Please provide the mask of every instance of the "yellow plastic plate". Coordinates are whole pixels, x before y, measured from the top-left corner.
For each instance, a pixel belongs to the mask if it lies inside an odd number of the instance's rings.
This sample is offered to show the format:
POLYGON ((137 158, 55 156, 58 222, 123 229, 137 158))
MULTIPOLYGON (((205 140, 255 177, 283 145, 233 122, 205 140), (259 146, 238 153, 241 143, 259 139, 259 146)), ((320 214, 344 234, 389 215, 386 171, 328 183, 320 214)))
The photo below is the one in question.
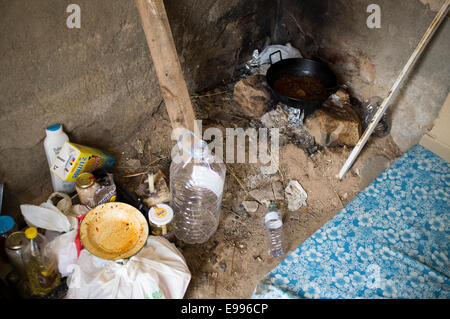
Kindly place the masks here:
POLYGON ((98 257, 110 260, 122 259, 130 257, 134 255, 140 251, 146 243, 149 232, 147 221, 141 212, 132 206, 124 203, 116 202, 110 202, 96 207, 87 213, 80 226, 80 238, 83 245, 89 252, 98 257))

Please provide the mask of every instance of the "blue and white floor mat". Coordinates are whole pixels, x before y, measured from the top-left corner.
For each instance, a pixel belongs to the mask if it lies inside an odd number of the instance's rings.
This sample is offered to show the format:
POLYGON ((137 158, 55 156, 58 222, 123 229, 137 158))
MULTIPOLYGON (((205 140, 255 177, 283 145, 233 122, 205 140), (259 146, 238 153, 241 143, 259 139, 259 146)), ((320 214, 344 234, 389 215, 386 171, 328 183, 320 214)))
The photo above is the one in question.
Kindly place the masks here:
POLYGON ((450 233, 449 229, 450 209, 450 165, 442 159, 421 146, 415 146, 402 156, 334 217, 289 255, 256 286, 251 298, 450 298, 450 274, 449 265, 450 233))

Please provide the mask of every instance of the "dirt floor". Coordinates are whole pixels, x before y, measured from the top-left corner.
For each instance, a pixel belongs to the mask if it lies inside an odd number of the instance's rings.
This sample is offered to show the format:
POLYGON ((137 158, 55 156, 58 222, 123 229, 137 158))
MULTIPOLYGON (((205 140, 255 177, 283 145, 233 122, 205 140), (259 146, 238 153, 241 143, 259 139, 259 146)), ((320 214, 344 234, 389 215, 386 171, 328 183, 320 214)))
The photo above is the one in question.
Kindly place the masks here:
MULTIPOLYGON (((267 256, 265 230, 263 222, 266 206, 260 204, 256 213, 247 213, 241 203, 246 200, 254 200, 248 193, 253 189, 259 189, 278 181, 286 187, 289 180, 297 180, 308 193, 307 206, 293 212, 288 211, 286 200, 275 201, 283 215, 285 240, 289 251, 293 250, 330 219, 401 154, 389 135, 387 137, 371 139, 345 178, 341 182, 335 177, 350 153, 351 149, 344 147, 322 149, 310 156, 292 140, 283 138, 280 147, 280 164, 278 172, 274 175, 261 177, 259 164, 227 164, 227 172, 219 228, 209 241, 201 245, 186 245, 179 241, 175 242, 185 257, 192 274, 191 282, 185 296, 187 298, 249 298, 257 282, 283 259, 267 256)), ((170 125, 163 102, 153 115, 152 125, 139 131, 134 140, 119 146, 112 152, 118 160, 114 172, 121 182, 130 189, 136 189, 137 185, 146 177, 145 173, 160 169, 169 177, 170 158, 169 154, 175 142, 169 139, 170 125)), ((203 120, 203 129, 211 126, 223 128, 232 127, 240 127, 244 128, 257 124, 239 111, 232 101, 232 83, 212 91, 192 97, 197 117, 203 120)))
MULTIPOLYGON (((201 245, 186 245, 179 241, 174 242, 182 252, 192 273, 192 277, 185 298, 249 298, 258 281, 285 257, 273 258, 267 254, 265 227, 263 222, 266 206, 260 203, 257 212, 247 213, 241 202, 248 200, 254 200, 250 194, 252 190, 269 188, 274 183, 282 183, 284 189, 290 180, 297 180, 308 194, 307 206, 293 212, 289 211, 285 200, 275 201, 283 215, 285 241, 288 251, 292 251, 330 219, 401 154, 389 135, 385 138, 371 138, 363 151, 345 178, 341 182, 335 177, 352 150, 346 147, 324 148, 309 156, 294 138, 287 136, 280 136, 280 164, 277 173, 272 175, 262 175, 260 171, 261 164, 227 164, 227 170, 219 228, 209 241, 201 245)), ((147 173, 155 172, 160 169, 168 178, 171 160, 170 153, 175 141, 170 140, 171 127, 163 101, 152 115, 152 121, 136 128, 137 134, 128 142, 108 151, 117 159, 113 172, 120 182, 130 190, 136 191, 139 184, 147 177, 147 173)), ((214 90, 192 97, 197 118, 202 120, 204 130, 209 127, 228 128, 260 127, 260 122, 243 115, 232 100, 233 84, 228 84, 214 90)), ((51 186, 47 185, 42 194, 51 194, 51 186)))

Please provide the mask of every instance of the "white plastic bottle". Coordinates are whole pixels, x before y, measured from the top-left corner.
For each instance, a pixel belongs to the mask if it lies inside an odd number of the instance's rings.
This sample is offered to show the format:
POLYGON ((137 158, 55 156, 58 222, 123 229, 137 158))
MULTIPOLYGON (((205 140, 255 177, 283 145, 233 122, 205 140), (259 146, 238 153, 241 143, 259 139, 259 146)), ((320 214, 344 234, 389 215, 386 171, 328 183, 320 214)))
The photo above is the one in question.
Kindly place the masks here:
POLYGON ((265 224, 267 232, 268 242, 268 254, 274 257, 279 257, 283 255, 285 251, 283 236, 283 226, 282 217, 275 204, 270 204, 267 212, 265 216, 265 224))
POLYGON ((176 237, 186 243, 191 244, 200 244, 205 242, 214 234, 218 227, 226 169, 224 164, 216 160, 210 152, 206 143, 201 140, 195 144, 192 150, 187 152, 190 154, 189 159, 178 162, 173 160, 170 169, 170 188, 172 196, 172 207, 174 211, 174 232, 176 237))
MULTIPOLYGON (((63 130, 61 124, 56 124, 46 128, 46 137, 44 141, 44 146, 47 159, 49 167, 52 165, 56 158, 56 157, 64 143, 69 140, 68 136, 63 130)), ((51 179, 54 192, 61 192, 70 193, 75 191, 75 182, 70 182, 64 181, 57 176, 49 170, 51 175, 51 179)))

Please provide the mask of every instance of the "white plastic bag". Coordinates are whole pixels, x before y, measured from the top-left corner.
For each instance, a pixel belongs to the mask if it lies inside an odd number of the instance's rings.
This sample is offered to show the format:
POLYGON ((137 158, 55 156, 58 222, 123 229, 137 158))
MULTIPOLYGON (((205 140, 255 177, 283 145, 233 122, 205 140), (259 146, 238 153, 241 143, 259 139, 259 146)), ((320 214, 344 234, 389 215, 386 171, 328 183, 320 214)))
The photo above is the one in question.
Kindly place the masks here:
POLYGON ((48 200, 39 206, 33 205, 20 205, 21 211, 27 224, 30 226, 41 228, 46 230, 46 237, 49 241, 47 249, 57 257, 59 271, 63 277, 68 276, 73 270, 71 266, 77 262, 77 249, 74 241, 78 230, 78 220, 74 217, 70 217, 61 212, 60 208, 66 213, 72 210, 72 206, 71 201, 69 196, 63 193, 53 193, 48 200), (52 203, 52 199, 57 196, 63 198, 57 204, 56 208, 52 203))
POLYGON ((24 217, 26 223, 30 226, 61 232, 67 232, 71 230, 71 225, 68 218, 62 213, 52 204, 49 202, 43 202, 40 206, 30 205, 20 205, 21 212, 24 217))
POLYGON ((58 265, 58 269, 62 277, 65 277, 69 275, 73 272, 73 265, 77 263, 77 249, 75 244, 75 240, 78 230, 78 220, 74 218, 71 218, 71 225, 72 230, 68 232, 61 234, 48 243, 48 248, 57 258, 58 265))
POLYGON ((53 204, 53 199, 57 199, 60 198, 60 199, 56 204, 56 208, 60 211, 65 215, 66 215, 70 214, 72 207, 72 203, 71 198, 65 193, 59 192, 55 192, 50 195, 50 196, 47 201, 53 204))
MULTIPOLYGON (((286 45, 272 45, 265 47, 261 53, 260 53, 258 58, 259 62, 259 65, 267 64, 270 63, 270 55, 275 52, 279 50, 281 51, 281 53, 282 59, 295 58, 302 58, 302 56, 299 50, 294 47, 289 43, 286 43, 286 45)), ((278 62, 280 58, 279 54, 274 54, 272 57, 272 62, 274 63, 278 62)))
POLYGON ((191 275, 183 256, 176 247, 164 238, 155 236, 150 236, 147 241, 146 247, 136 255, 127 260, 121 261, 110 261, 99 258, 89 253, 86 249, 81 252, 75 271, 69 277, 67 281, 69 288, 66 298, 73 299, 159 299, 164 298, 179 299, 183 297, 190 281, 191 275))

